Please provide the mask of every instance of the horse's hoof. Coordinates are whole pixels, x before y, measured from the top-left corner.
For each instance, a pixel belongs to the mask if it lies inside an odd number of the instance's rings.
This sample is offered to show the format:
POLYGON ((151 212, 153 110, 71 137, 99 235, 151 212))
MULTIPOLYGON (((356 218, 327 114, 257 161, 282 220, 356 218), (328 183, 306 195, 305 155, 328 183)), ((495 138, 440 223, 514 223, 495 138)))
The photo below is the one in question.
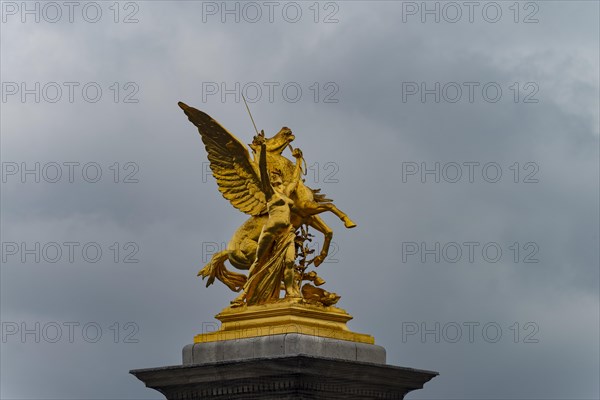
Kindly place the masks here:
POLYGON ((344 222, 345 227, 348 228, 353 228, 357 226, 354 222, 349 219, 345 219, 344 222))

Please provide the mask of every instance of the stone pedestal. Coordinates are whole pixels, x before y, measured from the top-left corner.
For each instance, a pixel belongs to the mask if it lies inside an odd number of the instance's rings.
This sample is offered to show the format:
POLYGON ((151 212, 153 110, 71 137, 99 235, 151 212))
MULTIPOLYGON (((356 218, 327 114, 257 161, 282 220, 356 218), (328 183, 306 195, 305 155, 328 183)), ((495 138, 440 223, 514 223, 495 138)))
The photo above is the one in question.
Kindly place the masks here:
POLYGON ((284 300, 273 304, 226 309, 216 316, 222 323, 220 330, 196 335, 193 343, 184 347, 182 365, 129 371, 148 386, 164 394, 168 400, 224 400, 345 399, 367 400, 372 399, 403 399, 408 392, 422 388, 424 384, 436 376, 437 372, 386 365, 385 348, 375 345, 372 336, 350 331, 345 323, 353 318, 342 309, 284 300))
POLYGON ((201 364, 262 358, 279 358, 284 357, 305 356, 380 364, 386 364, 386 353, 384 348, 376 345, 293 333, 214 342, 196 343, 185 346, 183 350, 183 365, 201 364))
POLYGON ((292 333, 278 335, 225 341, 189 344, 183 348, 183 365, 130 371, 148 387, 160 391, 168 400, 215 399, 223 400, 294 399, 403 399, 408 392, 422 388, 424 384, 437 375, 437 372, 385 365, 385 348, 376 345, 292 333))

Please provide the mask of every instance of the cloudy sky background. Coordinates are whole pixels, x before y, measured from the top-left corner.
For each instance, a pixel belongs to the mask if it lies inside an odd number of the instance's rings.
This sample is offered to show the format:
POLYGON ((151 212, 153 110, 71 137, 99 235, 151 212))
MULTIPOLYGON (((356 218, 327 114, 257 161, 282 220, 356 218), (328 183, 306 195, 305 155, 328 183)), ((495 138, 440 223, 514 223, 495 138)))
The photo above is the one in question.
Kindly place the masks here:
MULTIPOLYGON (((39 23, 3 2, 1 36, 2 218, 1 316, 2 326, 0 396, 4 399, 162 399, 127 372, 131 369, 180 364, 180 351, 235 296, 221 284, 206 288, 196 275, 214 244, 225 243, 246 217, 224 200, 205 168, 206 154, 197 132, 177 106, 180 100, 207 112, 247 144, 254 132, 243 104, 233 96, 207 95, 206 83, 258 83, 265 91, 250 105, 258 127, 271 135, 284 125, 293 129, 310 168, 305 183, 320 188, 357 222, 358 228, 347 231, 334 215, 323 215, 334 231, 335 255, 318 269, 329 289, 343 295, 339 305, 354 316, 350 329, 370 334, 387 350, 389 364, 440 371, 440 375, 409 399, 598 399, 599 349, 598 157, 599 143, 599 4, 593 1, 519 3, 516 24, 514 2, 496 2, 503 13, 496 24, 485 20, 480 2, 470 23, 466 6, 456 24, 443 20, 455 17, 450 8, 437 24, 433 16, 409 15, 414 3, 361 1, 320 4, 317 24, 314 2, 298 3, 303 15, 293 24, 294 8, 280 2, 270 23, 266 6, 257 24, 250 8, 237 24, 232 16, 203 14, 203 2, 120 2, 117 24, 113 2, 98 2, 103 15, 96 24, 84 20, 81 2, 69 23, 67 7, 58 23, 50 23, 55 11, 47 8, 39 23), (459 102, 412 95, 403 100, 403 81, 427 84, 479 82, 471 103, 465 86, 459 102), (458 262, 402 254, 403 242, 425 243, 428 248, 449 243, 480 242, 470 263, 465 246, 458 262), (79 242, 72 264, 65 252, 55 264, 29 255, 21 261, 22 243, 32 249, 36 244, 79 242), (31 88, 56 81, 64 90, 56 103, 7 93, 22 82, 31 88), (52 162, 62 165, 63 177, 56 183, 8 174, 14 166, 33 168, 37 162, 53 178, 52 162), (451 179, 402 175, 408 164, 433 168, 438 161, 451 179), (97 184, 82 179, 81 165, 97 162, 103 173, 97 184), (84 100, 80 88, 92 81, 102 87, 102 97, 95 103, 84 100), (87 262, 80 253, 84 243, 96 243, 103 251, 98 262, 87 262), (503 172, 497 183, 486 182, 480 167, 493 161, 503 172), (503 89, 499 102, 486 101, 480 88, 491 82, 503 89), (302 97, 295 103, 284 97, 281 88, 290 82, 302 87, 302 97), (481 250, 486 242, 502 248, 498 262, 486 261, 481 250), (440 336, 407 335, 409 327, 434 329, 438 323, 440 336), (7 334, 13 327, 33 329, 40 323, 39 344, 33 334, 7 334), (81 328, 88 323, 88 338, 96 336, 93 325, 103 328, 96 344, 86 341, 81 328), (454 170, 448 162, 462 165, 463 178, 453 184, 454 170), (64 82, 78 82, 72 104, 64 82), (72 184, 64 162, 78 162, 72 184), (478 162, 472 184, 464 162, 478 162), (278 82, 271 103, 264 82, 278 82), (125 255, 135 250, 137 263, 123 263, 125 255), (136 103, 123 102, 137 87, 136 103), (72 344, 68 337, 68 323, 75 323, 72 344), (53 343, 56 325, 62 326, 62 336, 53 343), (537 263, 522 262, 532 250, 537 263), (497 325, 503 330, 495 343, 491 343, 497 325), (462 336, 455 341, 455 325, 462 326, 462 336), (534 103, 522 102, 535 88, 534 103), (513 99, 515 83, 519 83, 519 102, 513 99), (469 340, 468 323, 474 325, 474 340, 469 340), (129 172, 138 183, 122 182, 129 172), (514 242, 521 248, 515 263, 514 242), (137 23, 122 22, 129 14, 137 23), (120 87, 116 103, 114 82, 120 87), (115 184, 114 163, 120 173, 115 184), (515 184, 515 162, 520 172, 515 184), (113 243, 121 249, 116 259, 113 243)), ((486 18, 493 19, 495 10, 488 7, 486 18)))

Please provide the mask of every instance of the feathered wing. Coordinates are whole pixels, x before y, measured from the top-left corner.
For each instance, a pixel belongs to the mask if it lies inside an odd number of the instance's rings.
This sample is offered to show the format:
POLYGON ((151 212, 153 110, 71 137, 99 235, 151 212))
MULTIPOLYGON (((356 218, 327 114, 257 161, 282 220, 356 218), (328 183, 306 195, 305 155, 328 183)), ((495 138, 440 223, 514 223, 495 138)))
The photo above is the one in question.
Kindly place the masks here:
POLYGON ((219 191, 234 207, 247 214, 254 216, 260 215, 266 212, 266 200, 257 166, 251 160, 247 149, 238 139, 207 114, 183 103, 178 103, 190 121, 197 127, 208 154, 208 158, 212 172, 217 181, 219 191))

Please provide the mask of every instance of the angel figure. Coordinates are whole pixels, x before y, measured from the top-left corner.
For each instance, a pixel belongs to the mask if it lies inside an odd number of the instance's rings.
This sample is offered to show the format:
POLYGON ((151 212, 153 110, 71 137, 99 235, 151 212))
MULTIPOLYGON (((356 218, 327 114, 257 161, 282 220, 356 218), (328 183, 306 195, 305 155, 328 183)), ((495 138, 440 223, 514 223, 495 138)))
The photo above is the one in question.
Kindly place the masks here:
POLYGON ((303 155, 299 149, 292 149, 292 155, 296 160, 295 164, 281 154, 295 138, 290 128, 284 127, 272 137, 266 138, 263 133, 256 136, 250 146, 251 154, 243 143, 207 114, 179 101, 179 106, 198 130, 206 149, 211 170, 221 193, 235 208, 250 216, 237 230, 225 249, 214 254, 209 262, 197 274, 207 279, 207 287, 218 279, 235 292, 244 291, 233 301, 234 305, 249 304, 262 304, 278 298, 283 282, 287 297, 298 297, 303 295, 295 278, 294 259, 294 238, 296 230, 303 226, 309 226, 324 235, 321 251, 311 262, 317 268, 327 256, 334 231, 318 215, 324 212, 331 212, 341 220, 346 228, 352 228, 357 225, 329 199, 317 189, 306 186, 301 178, 303 155), (226 260, 236 269, 249 271, 249 276, 226 269, 226 260))
POLYGON ((249 305, 264 303, 279 298, 280 284, 283 279, 286 298, 302 298, 296 279, 295 264, 296 255, 294 242, 296 229, 291 222, 291 211, 295 203, 290 197, 296 190, 300 181, 302 170, 302 151, 297 148, 292 151, 292 156, 297 160, 293 175, 292 182, 284 184, 281 170, 273 169, 267 174, 266 162, 265 147, 261 142, 261 155, 259 164, 261 177, 268 176, 270 182, 263 181, 265 185, 264 190, 267 200, 268 219, 263 226, 259 237, 255 259, 249 270, 249 274, 241 294, 231 302, 232 307, 244 305, 244 300, 249 305))

